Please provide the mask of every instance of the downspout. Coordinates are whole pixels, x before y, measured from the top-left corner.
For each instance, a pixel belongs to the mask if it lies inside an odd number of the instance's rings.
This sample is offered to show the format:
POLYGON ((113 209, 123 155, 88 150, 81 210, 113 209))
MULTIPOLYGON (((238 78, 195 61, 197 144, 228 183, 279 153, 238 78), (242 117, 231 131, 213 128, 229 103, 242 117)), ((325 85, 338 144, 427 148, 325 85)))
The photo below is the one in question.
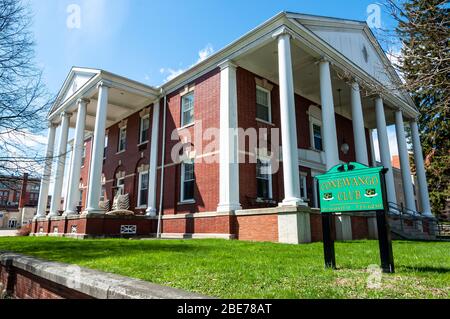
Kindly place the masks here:
POLYGON ((161 238, 161 222, 163 207, 163 199, 164 179, 165 157, 166 132, 166 116, 167 100, 167 96, 164 92, 163 113, 163 130, 162 145, 161 164, 161 168, 160 189, 159 210, 158 215, 157 234, 157 238, 161 238))

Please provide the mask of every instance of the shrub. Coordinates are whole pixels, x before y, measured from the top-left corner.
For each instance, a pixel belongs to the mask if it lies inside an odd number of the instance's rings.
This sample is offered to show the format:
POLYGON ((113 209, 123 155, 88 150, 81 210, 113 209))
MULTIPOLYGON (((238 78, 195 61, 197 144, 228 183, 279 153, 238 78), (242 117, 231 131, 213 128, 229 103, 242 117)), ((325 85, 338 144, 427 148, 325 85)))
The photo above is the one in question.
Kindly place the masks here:
POLYGON ((22 227, 17 231, 17 236, 29 236, 31 232, 31 225, 27 225, 22 227))

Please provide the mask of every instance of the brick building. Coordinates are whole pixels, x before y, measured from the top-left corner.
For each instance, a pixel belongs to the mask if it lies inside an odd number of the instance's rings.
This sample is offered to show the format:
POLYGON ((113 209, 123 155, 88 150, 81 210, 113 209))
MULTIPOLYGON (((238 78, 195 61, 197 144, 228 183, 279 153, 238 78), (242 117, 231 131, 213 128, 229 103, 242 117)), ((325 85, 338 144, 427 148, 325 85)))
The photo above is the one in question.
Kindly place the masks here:
MULTIPOLYGON (((275 241, 291 243, 316 241, 322 237, 314 177, 343 162, 357 161, 367 165, 375 165, 371 130, 377 129, 382 163, 388 169, 387 182, 389 200, 397 203, 386 125, 396 124, 406 202, 409 208, 415 210, 404 129, 404 119, 411 124, 424 213, 431 214, 420 146, 415 119, 418 112, 408 94, 395 89, 400 80, 365 22, 361 22, 282 12, 216 53, 159 87, 151 87, 103 70, 80 68, 72 68, 48 117, 49 125, 47 156, 59 158, 54 168, 49 160, 45 166, 37 218, 33 228, 35 233, 82 237, 125 234, 152 235, 159 233, 166 237, 212 237, 275 241), (116 194, 128 194, 133 216, 118 216, 104 210, 100 202, 113 201, 116 194), (68 179, 63 180, 69 127, 75 129, 68 179), (50 211, 46 217, 48 186, 51 175, 55 182, 50 211), (60 201, 63 182, 69 189, 63 206, 60 201), (56 129, 59 125, 58 148, 54 150, 56 129)), ((374 217, 368 214, 359 216, 336 215, 334 232, 338 239, 375 237, 374 217)))
POLYGON ((29 223, 33 219, 38 204, 40 184, 41 180, 37 178, 31 178, 25 173, 23 177, 13 176, 0 176, 0 228, 16 228, 23 224, 29 223))

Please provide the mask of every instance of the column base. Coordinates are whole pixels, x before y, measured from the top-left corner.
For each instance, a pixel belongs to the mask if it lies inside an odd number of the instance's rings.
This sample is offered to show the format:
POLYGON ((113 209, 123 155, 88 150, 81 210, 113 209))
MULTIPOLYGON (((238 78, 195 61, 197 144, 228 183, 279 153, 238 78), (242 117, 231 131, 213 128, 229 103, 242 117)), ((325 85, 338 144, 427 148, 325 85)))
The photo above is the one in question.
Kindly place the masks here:
POLYGON ((157 215, 157 210, 154 208, 148 208, 146 211, 146 216, 152 217, 156 217, 157 215))
POLYGON ((74 211, 67 211, 65 212, 64 212, 62 216, 65 217, 71 216, 75 216, 79 215, 78 212, 74 211))
POLYGON ((217 208, 217 212, 229 212, 238 210, 242 210, 242 206, 238 203, 236 204, 219 204, 217 208))
POLYGON ((294 207, 303 206, 307 206, 309 205, 302 200, 303 199, 297 198, 292 198, 290 199, 284 199, 283 202, 279 203, 279 207, 293 206, 294 207))
POLYGON ((93 209, 91 210, 89 209, 82 212, 81 217, 85 217, 94 216, 103 215, 107 212, 105 210, 97 209, 93 209))
POLYGON ((55 217, 59 217, 60 216, 59 213, 51 212, 45 217, 50 218, 55 217))

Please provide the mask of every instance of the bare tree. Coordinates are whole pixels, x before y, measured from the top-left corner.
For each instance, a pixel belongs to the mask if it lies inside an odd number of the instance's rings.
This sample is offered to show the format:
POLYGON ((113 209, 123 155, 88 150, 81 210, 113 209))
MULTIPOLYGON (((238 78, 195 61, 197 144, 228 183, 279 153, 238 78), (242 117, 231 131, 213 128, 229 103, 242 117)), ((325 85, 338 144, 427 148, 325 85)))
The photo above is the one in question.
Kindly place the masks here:
POLYGON ((35 66, 34 55, 34 40, 30 31, 31 14, 24 2, 20 0, 0 0, 0 174, 11 175, 21 174, 25 172, 35 173, 39 165, 44 159, 38 155, 39 151, 30 146, 37 145, 39 141, 33 141, 42 131, 46 125, 44 120, 45 114, 48 109, 50 100, 42 81, 42 72, 35 66))

